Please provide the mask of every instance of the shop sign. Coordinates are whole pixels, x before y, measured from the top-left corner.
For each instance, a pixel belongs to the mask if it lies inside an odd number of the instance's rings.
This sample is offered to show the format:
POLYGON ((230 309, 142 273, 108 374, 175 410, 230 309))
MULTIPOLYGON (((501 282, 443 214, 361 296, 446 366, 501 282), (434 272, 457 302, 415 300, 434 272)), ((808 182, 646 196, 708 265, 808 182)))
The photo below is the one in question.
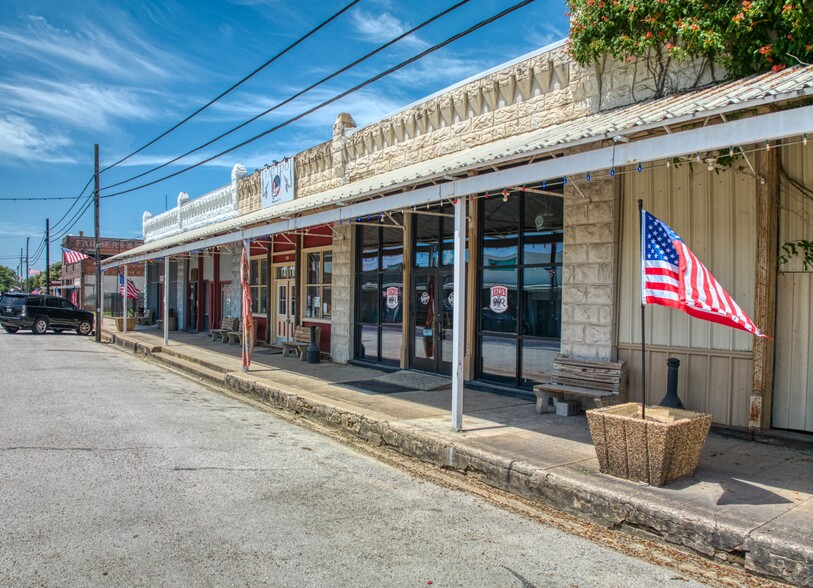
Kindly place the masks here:
POLYGON ((388 287, 386 290, 386 306, 390 309, 395 309, 399 306, 400 302, 400 292, 398 287, 388 287))
POLYGON ((425 306, 429 304, 430 298, 430 294, 426 291, 425 291, 421 294, 420 298, 420 302, 425 306))
POLYGON ((452 291, 448 296, 448 298, 447 298, 449 306, 452 307, 454 306, 454 291, 452 291))
POLYGON ((490 288, 490 309, 497 314, 502 314, 508 309, 508 288, 504 286, 494 286, 490 288))
POLYGON ((261 170, 261 204, 262 208, 266 208, 290 201, 294 199, 294 161, 292 157, 286 160, 261 170))

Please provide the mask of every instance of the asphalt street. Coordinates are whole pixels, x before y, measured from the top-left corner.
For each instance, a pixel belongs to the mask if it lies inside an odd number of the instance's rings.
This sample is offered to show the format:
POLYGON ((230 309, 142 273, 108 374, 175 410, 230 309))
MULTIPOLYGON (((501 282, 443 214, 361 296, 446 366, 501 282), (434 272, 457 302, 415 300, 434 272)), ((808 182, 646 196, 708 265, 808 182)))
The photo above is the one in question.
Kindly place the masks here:
POLYGON ((700 586, 672 569, 658 567, 503 510, 475 496, 439 486, 352 450, 329 438, 221 394, 157 366, 74 334, 0 334, 1 381, 0 386, 0 586, 483 586, 552 587, 700 586))

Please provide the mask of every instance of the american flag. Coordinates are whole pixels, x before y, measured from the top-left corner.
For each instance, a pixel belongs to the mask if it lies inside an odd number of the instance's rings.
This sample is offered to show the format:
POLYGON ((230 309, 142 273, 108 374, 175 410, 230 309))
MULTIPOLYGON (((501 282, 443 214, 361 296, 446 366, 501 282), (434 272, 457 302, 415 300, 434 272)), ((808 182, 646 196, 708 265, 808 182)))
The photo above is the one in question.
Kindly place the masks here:
POLYGON ((70 250, 62 247, 65 263, 70 263, 70 264, 79 262, 84 259, 88 259, 89 256, 81 252, 70 250))
POLYGON ((757 336, 766 337, 724 289, 704 265, 700 262, 677 234, 667 225, 648 212, 642 211, 643 216, 642 255, 643 259, 642 296, 644 304, 660 304, 680 310, 692 316, 749 332, 757 336))
MULTIPOLYGON (((128 279, 126 285, 126 297, 129 299, 133 299, 137 298, 140 293, 140 290, 138 290, 132 280, 128 279)), ((124 276, 119 273, 120 292, 122 295, 125 294, 125 289, 124 276)))
POLYGON ((34 268, 30 269, 29 268, 28 274, 29 272, 29 276, 37 276, 42 274, 41 270, 33 269, 34 268))

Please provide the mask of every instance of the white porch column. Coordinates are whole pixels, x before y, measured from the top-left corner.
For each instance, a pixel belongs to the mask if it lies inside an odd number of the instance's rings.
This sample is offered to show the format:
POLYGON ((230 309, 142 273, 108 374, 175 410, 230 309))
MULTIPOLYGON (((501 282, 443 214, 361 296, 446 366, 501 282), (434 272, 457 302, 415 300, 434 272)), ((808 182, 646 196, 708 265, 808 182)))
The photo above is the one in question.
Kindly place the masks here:
POLYGON ((454 257, 453 280, 454 301, 453 310, 452 386, 452 430, 458 432, 462 431, 464 379, 465 333, 466 287, 466 257, 465 259, 467 230, 466 213, 466 197, 460 197, 454 209, 454 257))
POLYGON ((124 268, 124 285, 121 292, 122 301, 123 317, 123 332, 126 333, 127 331, 127 291, 128 271, 128 267, 125 263, 124 268))
POLYGON ((164 345, 168 345, 169 341, 169 299, 170 273, 170 259, 168 255, 164 259, 164 289, 163 312, 164 345))

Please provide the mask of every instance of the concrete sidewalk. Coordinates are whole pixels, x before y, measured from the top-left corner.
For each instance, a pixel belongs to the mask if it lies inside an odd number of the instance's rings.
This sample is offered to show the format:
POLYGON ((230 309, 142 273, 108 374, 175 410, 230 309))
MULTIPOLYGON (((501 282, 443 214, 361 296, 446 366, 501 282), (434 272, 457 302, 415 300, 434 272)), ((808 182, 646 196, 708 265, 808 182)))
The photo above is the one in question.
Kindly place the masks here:
POLYGON ((170 345, 163 347, 163 333, 153 328, 122 334, 103 326, 103 339, 273 406, 354 434, 372 444, 390 447, 406 455, 440 466, 464 471, 493 486, 616 526, 632 526, 706 555, 743 564, 749 570, 801 586, 813 586, 813 452, 709 435, 695 476, 656 488, 600 474, 585 416, 561 417, 552 414, 536 415, 532 402, 514 397, 467 389, 464 401, 464 433, 451 432, 449 379, 401 371, 394 374, 362 367, 324 362, 312 365, 256 347, 250 371, 242 372, 239 346, 212 342, 208 334, 171 333, 170 345))

